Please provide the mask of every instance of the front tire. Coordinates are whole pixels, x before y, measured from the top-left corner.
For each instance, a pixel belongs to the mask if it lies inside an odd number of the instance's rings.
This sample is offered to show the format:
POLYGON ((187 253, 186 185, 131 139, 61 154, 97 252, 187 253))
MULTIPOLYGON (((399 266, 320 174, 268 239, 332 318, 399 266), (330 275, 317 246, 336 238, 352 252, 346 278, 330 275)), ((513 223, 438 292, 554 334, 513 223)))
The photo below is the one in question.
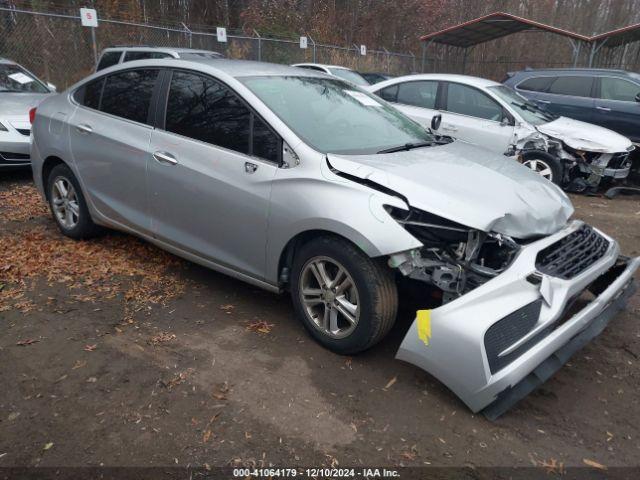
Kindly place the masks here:
POLYGON ((47 195, 50 208, 54 218, 60 230, 64 235, 77 240, 90 238, 100 234, 103 230, 92 221, 87 205, 78 181, 68 165, 60 164, 52 169, 47 180, 47 195))
POLYGON ((561 186, 563 182, 563 173, 564 171, 562 163, 560 159, 546 152, 538 151, 532 151, 523 154, 523 165, 555 184, 561 186))
POLYGON ((382 262, 370 258, 346 240, 330 236, 324 236, 306 243, 296 252, 291 273, 291 294, 296 315, 315 340, 330 350, 340 354, 354 354, 365 350, 376 344, 388 333, 395 321, 397 310, 397 289, 391 270, 382 262))

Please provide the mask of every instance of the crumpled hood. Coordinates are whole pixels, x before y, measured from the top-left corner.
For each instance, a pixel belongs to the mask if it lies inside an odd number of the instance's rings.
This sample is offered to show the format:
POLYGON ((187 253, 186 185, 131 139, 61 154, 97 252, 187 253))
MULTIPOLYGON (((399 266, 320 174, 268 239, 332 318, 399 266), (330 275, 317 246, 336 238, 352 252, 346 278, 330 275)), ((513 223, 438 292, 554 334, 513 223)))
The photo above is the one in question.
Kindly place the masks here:
POLYGON ((0 92, 0 117, 17 116, 26 116, 28 119, 29 110, 37 105, 48 96, 53 95, 52 93, 41 94, 37 93, 30 93, 0 92))
POLYGON ((588 123, 564 117, 561 117, 551 122, 537 126, 537 130, 544 134, 562 141, 570 147, 574 149, 592 152, 607 153, 627 152, 632 143, 629 139, 609 129, 588 123))
POLYGON ((517 238, 526 238, 539 235, 549 235, 561 229, 573 213, 573 208, 569 199, 558 187, 515 161, 461 141, 457 141, 444 145, 388 154, 358 155, 328 155, 329 162, 337 170, 384 186, 404 196, 411 206, 478 230, 497 232, 517 238))

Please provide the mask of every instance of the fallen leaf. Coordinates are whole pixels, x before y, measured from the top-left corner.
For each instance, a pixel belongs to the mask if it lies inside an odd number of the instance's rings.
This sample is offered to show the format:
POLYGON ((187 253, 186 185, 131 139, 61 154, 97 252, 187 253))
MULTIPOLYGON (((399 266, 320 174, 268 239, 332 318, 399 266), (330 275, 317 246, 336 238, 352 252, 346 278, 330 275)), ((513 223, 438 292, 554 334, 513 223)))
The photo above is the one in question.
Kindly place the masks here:
POLYGON ((212 431, 210 430, 206 430, 203 435, 203 443, 207 443, 210 438, 212 434, 212 431))
POLYGON ((85 361, 78 360, 72 368, 72 370, 73 370, 77 369, 82 368, 87 365, 87 362, 85 361))
POLYGON ((588 459, 584 458, 583 461, 583 463, 594 468, 602 470, 607 470, 607 467, 593 460, 588 459))
POLYGON ((27 339, 16 342, 16 345, 21 346, 27 346, 36 343, 37 343, 41 340, 33 339, 27 339))
POLYGON ((397 376, 394 376, 385 386, 384 388, 385 390, 388 389, 395 384, 397 380, 397 376))
POLYGON ((44 451, 48 450, 52 448, 54 444, 51 441, 50 443, 46 443, 43 448, 44 451))
POLYGON ((261 321, 257 321, 252 323, 247 326, 247 330, 253 331, 257 333, 264 334, 269 334, 274 324, 270 324, 263 320, 261 321))
POLYGON ((94 351, 97 347, 97 344, 92 344, 94 345, 84 345, 86 346, 82 349, 89 352, 90 352, 94 351))

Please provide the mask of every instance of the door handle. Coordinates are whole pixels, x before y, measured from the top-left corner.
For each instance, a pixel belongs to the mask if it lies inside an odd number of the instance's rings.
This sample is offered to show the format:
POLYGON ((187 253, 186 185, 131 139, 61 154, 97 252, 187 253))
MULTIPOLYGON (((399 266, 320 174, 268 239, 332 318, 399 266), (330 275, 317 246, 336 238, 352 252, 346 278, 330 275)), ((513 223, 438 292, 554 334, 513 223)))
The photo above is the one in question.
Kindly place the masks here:
POLYGON ((536 102, 544 104, 549 104, 552 102, 545 100, 536 100, 536 102))
POLYGON ((611 110, 611 108, 604 107, 598 106, 596 106, 596 109, 607 112, 610 112, 611 110))
POLYGON ((250 162, 245 162, 245 172, 249 174, 253 174, 258 168, 258 165, 250 162))
POLYGON ((172 155, 168 153, 159 151, 154 153, 153 154, 153 158, 160 163, 171 165, 177 165, 178 163, 177 159, 172 155))
POLYGON ((458 131, 458 128, 455 127, 450 125, 446 125, 442 127, 442 131, 443 130, 454 132, 458 131))
POLYGON ((92 127, 86 124, 80 124, 76 126, 77 131, 82 134, 90 134, 93 132, 92 127))

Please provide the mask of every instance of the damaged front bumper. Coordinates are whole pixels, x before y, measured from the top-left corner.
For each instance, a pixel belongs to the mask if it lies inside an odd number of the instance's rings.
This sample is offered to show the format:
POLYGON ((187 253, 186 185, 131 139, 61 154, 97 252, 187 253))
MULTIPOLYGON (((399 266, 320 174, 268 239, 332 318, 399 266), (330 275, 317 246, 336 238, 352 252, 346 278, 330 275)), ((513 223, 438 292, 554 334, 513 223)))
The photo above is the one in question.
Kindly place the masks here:
POLYGON ((617 242, 601 232, 575 220, 560 232, 524 246, 509 268, 497 277, 453 301, 433 310, 419 311, 397 354, 397 358, 413 364, 427 371, 446 385, 474 412, 484 410, 488 417, 496 418, 548 378, 568 360, 569 356, 602 331, 610 318, 623 307, 626 300, 633 292, 633 275, 640 265, 640 258, 622 260, 617 242), (574 275, 559 274, 541 266, 540 258, 559 244, 569 251, 574 247, 570 240, 587 228, 605 241, 598 241, 599 253, 592 263, 574 275), (588 288, 595 296, 577 312, 573 312, 574 303, 588 288))

